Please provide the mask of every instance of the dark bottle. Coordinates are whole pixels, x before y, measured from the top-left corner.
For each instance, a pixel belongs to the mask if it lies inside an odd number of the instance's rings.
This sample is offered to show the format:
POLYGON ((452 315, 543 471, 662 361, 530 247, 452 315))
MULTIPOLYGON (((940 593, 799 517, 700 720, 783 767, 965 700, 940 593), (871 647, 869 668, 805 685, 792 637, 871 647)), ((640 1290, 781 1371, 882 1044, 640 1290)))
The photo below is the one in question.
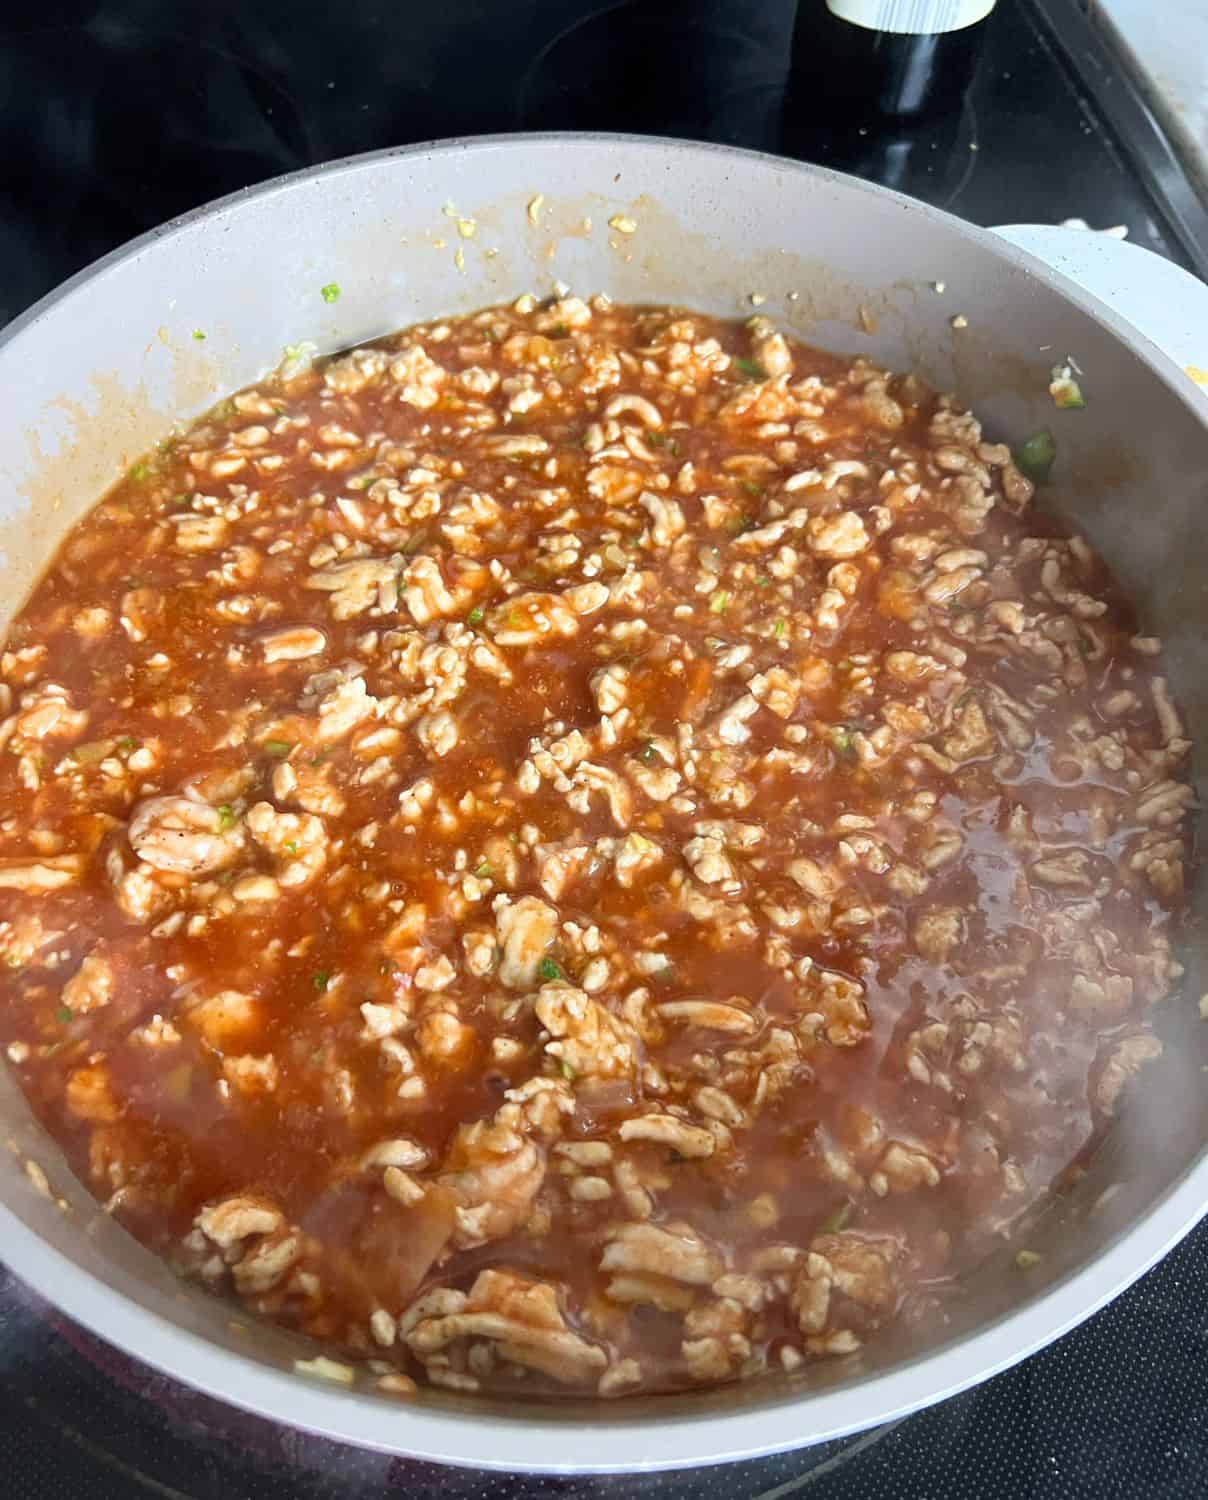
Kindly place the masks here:
POLYGON ((973 76, 995 0, 799 0, 793 38, 788 95, 790 117, 822 124, 842 121, 873 125, 882 120, 905 122, 960 109, 973 76))

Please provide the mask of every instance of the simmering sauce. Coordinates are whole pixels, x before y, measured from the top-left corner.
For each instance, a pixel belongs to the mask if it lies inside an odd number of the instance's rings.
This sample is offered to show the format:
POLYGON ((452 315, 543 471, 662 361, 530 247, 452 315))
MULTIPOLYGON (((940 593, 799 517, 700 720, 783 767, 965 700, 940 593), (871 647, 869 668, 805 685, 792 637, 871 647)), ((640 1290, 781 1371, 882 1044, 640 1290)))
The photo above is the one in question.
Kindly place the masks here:
POLYGON ((622 1393, 724 1382, 855 1350, 896 1316, 927 1317, 932 1287, 985 1255, 1102 1129, 1130 1076, 1161 1050, 1147 1018, 1180 974, 1170 944, 1182 902, 1187 742, 1156 657, 1087 544, 1035 516, 1031 483, 968 413, 915 380, 798 345, 761 317, 739 326, 686 312, 566 298, 428 324, 324 362, 287 364, 143 461, 73 530, 11 629, 0 669, 0 1041, 32 1105, 106 1209, 179 1268, 350 1358, 373 1357, 383 1387, 622 1393))

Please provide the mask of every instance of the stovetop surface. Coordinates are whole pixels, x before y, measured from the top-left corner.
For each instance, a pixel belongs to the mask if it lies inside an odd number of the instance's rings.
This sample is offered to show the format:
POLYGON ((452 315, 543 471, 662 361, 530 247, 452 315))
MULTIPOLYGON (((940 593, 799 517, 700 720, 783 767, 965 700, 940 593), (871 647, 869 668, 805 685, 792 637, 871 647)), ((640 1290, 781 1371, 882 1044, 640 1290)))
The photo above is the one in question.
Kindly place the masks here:
MULTIPOLYGON (((443 0, 439 6, 352 0, 321 8, 280 1, 44 0, 38 7, 0 13, 0 325, 103 252, 185 210, 249 183, 354 152, 444 136, 550 128, 621 130, 692 137, 796 155, 876 180, 981 223, 1086 221, 1098 228, 1125 223, 1131 240, 1192 268, 1205 266, 1198 206, 1073 0, 1002 0, 994 14, 977 81, 961 114, 917 130, 823 130, 787 124, 782 113, 794 0, 443 0)), ((998 1378, 911 1418, 799 1453, 709 1470, 617 1479, 536 1479, 449 1470, 355 1450, 250 1417, 155 1373, 82 1333, 0 1269, 0 1473, 13 1500, 125 1500, 146 1495, 205 1500, 307 1500, 384 1495, 479 1500, 534 1496, 751 1500, 814 1495, 841 1500, 937 1500, 989 1496, 1050 1500, 1203 1496, 1208 1489, 1208 1231, 1204 1226, 1131 1291, 1057 1345, 998 1378)))
POLYGON ((0 323, 94 258, 170 217, 236 188, 321 161, 389 145, 456 135, 548 128, 621 130, 692 137, 803 156, 901 189, 980 223, 1055 222, 1075 215, 1098 227, 1126 223, 1133 240, 1187 264, 1197 247, 1182 244, 1159 199, 1163 166, 1136 136, 1121 142, 1108 124, 1113 88, 1094 98, 1069 68, 1071 57, 1088 69, 1090 32, 1074 0, 1035 0, 1002 0, 994 14, 979 76, 964 114, 917 131, 787 129, 780 118, 795 0, 443 0, 439 5, 350 0, 319 8, 276 0, 41 0, 40 5, 0 13, 0 323))

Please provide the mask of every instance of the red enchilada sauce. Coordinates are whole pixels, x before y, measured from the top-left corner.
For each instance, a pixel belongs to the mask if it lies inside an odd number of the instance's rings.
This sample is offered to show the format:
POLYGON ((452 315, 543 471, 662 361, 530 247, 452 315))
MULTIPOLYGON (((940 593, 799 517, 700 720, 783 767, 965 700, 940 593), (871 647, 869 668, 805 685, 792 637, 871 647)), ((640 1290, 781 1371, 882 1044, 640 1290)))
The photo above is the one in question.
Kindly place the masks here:
POLYGON ((927 1284, 961 1271, 1004 1236, 1111 1116, 1126 1080, 1159 1051, 1148 1016, 1179 975, 1169 940, 1182 903, 1186 740, 1156 660, 1087 545, 1034 517, 1031 484, 971 416, 915 381, 790 342, 771 326, 568 298, 430 324, 314 366, 292 366, 233 398, 133 470, 71 533, 9 632, 0 688, 0 1036, 30 1102, 106 1209, 185 1272, 369 1365, 387 1390, 408 1391, 412 1377, 453 1388, 622 1393, 729 1381, 857 1349, 895 1316, 927 1317, 927 1284))

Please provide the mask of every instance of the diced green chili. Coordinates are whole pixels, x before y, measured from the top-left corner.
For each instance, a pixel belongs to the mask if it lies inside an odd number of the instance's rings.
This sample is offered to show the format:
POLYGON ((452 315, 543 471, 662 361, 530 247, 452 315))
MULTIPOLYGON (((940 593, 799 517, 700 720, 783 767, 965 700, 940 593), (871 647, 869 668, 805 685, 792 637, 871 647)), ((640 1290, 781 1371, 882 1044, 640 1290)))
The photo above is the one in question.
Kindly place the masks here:
POLYGON ((474 873, 477 878, 482 879, 489 878, 491 874, 491 867, 488 861, 484 860, 475 868, 474 873))
POLYGON ((1035 433, 1012 452, 1017 467, 1029 479, 1036 483, 1043 483, 1047 480, 1056 456, 1056 443, 1051 430, 1044 428, 1035 433))
POLYGON ((1071 379, 1054 383, 1050 388, 1056 406, 1060 409, 1084 409, 1087 403, 1079 385, 1076 381, 1071 379))
POLYGON ((236 816, 234 810, 229 804, 222 804, 218 808, 220 830, 225 831, 231 828, 236 822, 236 816))
POLYGON ((748 376, 751 380, 762 381, 768 378, 766 371, 754 360, 743 357, 736 357, 733 364, 744 374, 748 376))
POLYGON ((773 634, 778 639, 782 638, 786 632, 787 628, 787 620, 780 618, 775 621, 773 628, 773 634))
POLYGON ((552 957, 546 956, 540 960, 538 971, 541 978, 546 981, 554 981, 564 978, 564 973, 560 965, 552 957))
POLYGON ((476 606, 468 613, 467 620, 469 625, 474 626, 481 624, 485 617, 484 610, 480 607, 476 606))
POLYGON ((729 593, 725 591, 718 591, 710 599, 709 607, 711 612, 720 615, 725 611, 729 601, 729 593))
POLYGON ((278 739, 267 739, 264 743, 264 748, 267 753, 276 757, 283 758, 289 755, 293 748, 293 743, 278 739))
POLYGON ((324 301, 329 304, 334 303, 338 300, 341 294, 340 286, 336 282, 332 282, 325 285, 321 288, 321 295, 324 301))
POLYGON ((321 970, 314 973, 312 977, 312 983, 315 990, 321 992, 326 991, 329 986, 331 978, 330 972, 321 970))
POLYGON ((852 1205, 850 1201, 846 1201, 837 1207, 823 1220, 818 1229, 818 1234, 835 1234, 841 1232, 846 1226, 849 1221, 852 1210, 852 1205))
POLYGON ((63 1005, 58 1008, 56 1012, 56 1020, 65 1025, 70 1023, 74 1018, 74 1013, 70 1007, 63 1005))
POLYGON ((170 1100, 179 1105, 186 1103, 190 1095, 194 1073, 193 1063, 180 1063, 168 1072, 164 1081, 165 1092, 170 1100))
POLYGON ((113 742, 108 740, 88 742, 75 746, 69 753, 69 758, 79 765, 88 765, 97 764, 108 756, 114 747, 113 742))

